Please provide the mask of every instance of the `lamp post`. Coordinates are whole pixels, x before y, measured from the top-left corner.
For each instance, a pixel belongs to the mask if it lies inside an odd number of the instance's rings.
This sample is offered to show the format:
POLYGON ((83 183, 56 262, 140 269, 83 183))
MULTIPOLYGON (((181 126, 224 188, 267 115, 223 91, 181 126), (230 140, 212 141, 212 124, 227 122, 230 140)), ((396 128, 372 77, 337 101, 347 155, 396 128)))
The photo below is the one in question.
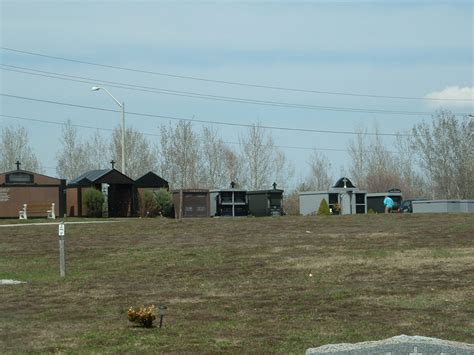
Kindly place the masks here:
POLYGON ((125 174, 125 119, 124 102, 119 102, 106 88, 102 87, 97 87, 95 86, 90 89, 93 91, 97 91, 103 89, 118 105, 121 109, 122 115, 122 123, 121 142, 121 157, 122 173, 125 174))
POLYGON ((159 328, 161 328, 163 323, 163 319, 166 314, 167 306, 163 305, 159 305, 158 307, 159 309, 160 321, 159 328))

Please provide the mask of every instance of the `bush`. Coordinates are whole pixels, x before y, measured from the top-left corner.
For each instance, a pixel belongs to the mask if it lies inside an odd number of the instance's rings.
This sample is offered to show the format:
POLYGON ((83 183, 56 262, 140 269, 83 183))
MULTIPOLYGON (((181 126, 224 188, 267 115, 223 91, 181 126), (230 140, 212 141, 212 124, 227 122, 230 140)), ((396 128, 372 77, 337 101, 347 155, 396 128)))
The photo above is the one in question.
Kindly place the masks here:
POLYGON ((321 202, 318 210, 317 215, 330 215, 329 205, 325 199, 324 198, 321 202))
POLYGON ((148 191, 145 191, 141 200, 140 211, 141 216, 144 217, 148 217, 146 216, 152 217, 156 216, 159 212, 158 208, 158 204, 156 200, 155 196, 152 192, 148 191))
POLYGON ((105 200, 103 195, 102 192, 94 188, 87 190, 84 194, 84 201, 87 208, 87 215, 90 217, 100 217, 102 216, 102 212, 103 204, 105 200))
POLYGON ((157 191, 155 191, 155 196, 158 207, 157 208, 158 212, 163 216, 169 217, 171 216, 172 208, 172 195, 167 189, 163 188, 162 188, 157 191))
POLYGON ((129 321, 137 324, 144 327, 148 328, 152 327, 154 319, 156 319, 155 312, 156 306, 152 305, 148 307, 143 306, 137 309, 130 307, 127 313, 129 321))

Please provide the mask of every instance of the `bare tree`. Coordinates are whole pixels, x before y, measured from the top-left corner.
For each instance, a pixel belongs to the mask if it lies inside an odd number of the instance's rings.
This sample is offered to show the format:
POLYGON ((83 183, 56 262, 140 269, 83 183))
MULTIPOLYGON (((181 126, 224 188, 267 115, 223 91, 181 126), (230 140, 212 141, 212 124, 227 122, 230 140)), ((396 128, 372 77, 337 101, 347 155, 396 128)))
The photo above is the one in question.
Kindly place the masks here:
POLYGON ((356 186, 360 188, 367 189, 367 180, 368 162, 369 160, 367 152, 367 144, 364 142, 367 138, 366 132, 359 129, 359 131, 354 140, 349 141, 348 148, 349 154, 351 161, 349 171, 351 177, 356 186))
POLYGON ((295 189, 297 190, 286 191, 285 189, 284 202, 284 210, 285 214, 290 215, 299 215, 299 192, 305 190, 301 190, 295 189))
POLYGON ((81 140, 78 134, 77 128, 72 125, 71 121, 68 120, 62 128, 62 135, 60 139, 62 146, 59 152, 56 153, 57 163, 56 172, 60 178, 71 180, 78 177, 85 172, 90 169, 90 165, 88 153, 86 146, 81 140))
POLYGON ((310 173, 305 183, 304 188, 313 190, 322 191, 326 191, 330 186, 333 179, 331 173, 331 164, 326 156, 315 151, 314 150, 309 159, 308 162, 310 169, 310 173))
MULTIPOLYGON (((394 154, 386 148, 386 147, 383 143, 380 135, 376 134, 372 140, 371 144, 369 145, 368 154, 369 157, 368 162, 366 179, 367 187, 370 191, 386 191, 392 188, 400 186, 400 179, 399 172, 396 168, 396 164, 394 154)), ((376 127, 376 133, 378 133, 378 129, 376 127)))
POLYGON ((375 126, 375 134, 371 139, 365 131, 360 130, 355 139, 349 142, 348 148, 351 161, 349 172, 356 186, 362 189, 365 189, 371 192, 382 192, 395 187, 400 187, 401 179, 397 163, 396 156, 393 152, 388 150, 378 133, 378 128, 375 126))
POLYGON ((410 138, 408 137, 399 135, 397 138, 397 154, 395 158, 396 162, 396 170, 397 170, 401 180, 399 186, 405 199, 427 196, 426 181, 419 168, 416 164, 416 160, 414 158, 414 152, 411 147, 410 138))
POLYGON ((232 180, 230 172, 232 168, 232 166, 226 162, 228 158, 232 158, 229 154, 231 151, 218 135, 216 130, 204 126, 202 134, 202 179, 203 185, 212 188, 221 188, 229 185, 232 180))
POLYGON ((99 130, 96 130, 91 138, 85 142, 85 149, 87 152, 89 164, 89 168, 94 170, 105 169, 110 167, 110 162, 113 157, 110 153, 110 144, 107 138, 102 135, 99 130))
POLYGON ((243 163, 238 154, 231 149, 227 147, 223 151, 224 158, 224 162, 225 170, 227 174, 229 181, 235 183, 237 187, 243 187, 245 178, 244 173, 243 163))
POLYGON ((396 144, 392 144, 392 149, 388 150, 378 133, 378 127, 375 128, 376 133, 374 137, 369 137, 365 131, 360 131, 356 138, 350 142, 348 147, 351 160, 351 165, 349 169, 350 174, 356 186, 371 192, 382 192, 395 187, 401 189, 405 197, 415 197, 423 195, 423 180, 419 172, 414 163, 413 154, 408 148, 406 139, 399 135, 396 144))
POLYGON ((161 126, 161 135, 160 139, 161 149, 161 167, 162 173, 173 188, 190 188, 199 186, 201 163, 201 155, 198 135, 194 132, 191 122, 181 121, 174 127, 170 126, 161 126))
MULTIPOLYGON (((274 174, 274 179, 273 177, 274 182, 279 182, 280 185, 287 185, 292 179, 294 175, 294 166, 287 158, 285 154, 281 150, 275 149, 274 154, 273 166, 274 174)), ((285 186, 280 186, 283 187, 285 186)))
POLYGON ((412 148, 418 155, 420 164, 428 176, 434 198, 474 198, 474 193, 473 185, 474 181, 474 154, 473 150, 474 142, 474 123, 469 116, 458 120, 454 114, 447 110, 440 110, 435 114, 431 123, 423 122, 413 126, 412 148))
POLYGON ((268 188, 272 183, 278 179, 283 179, 282 182, 286 183, 292 174, 292 168, 288 163, 284 154, 275 147, 272 137, 266 133, 264 129, 258 125, 254 125, 249 128, 244 136, 239 137, 239 141, 241 146, 241 158, 243 165, 243 170, 246 175, 242 181, 245 186, 250 189, 257 189, 268 188))
POLYGON ((0 171, 7 171, 14 170, 16 161, 21 162, 21 169, 37 172, 43 172, 41 171, 38 159, 29 145, 29 140, 28 133, 25 128, 20 126, 16 128, 12 127, 3 127, 1 132, 0 141, 0 171))
MULTIPOLYGON (((136 131, 132 126, 125 129, 125 161, 126 175, 134 179, 139 177, 150 171, 156 171, 158 164, 157 156, 158 156, 157 148, 152 145, 141 132, 136 131)), ((121 163, 121 133, 122 127, 120 126, 114 129, 110 146, 110 153, 116 161, 118 169, 120 171, 121 163)))

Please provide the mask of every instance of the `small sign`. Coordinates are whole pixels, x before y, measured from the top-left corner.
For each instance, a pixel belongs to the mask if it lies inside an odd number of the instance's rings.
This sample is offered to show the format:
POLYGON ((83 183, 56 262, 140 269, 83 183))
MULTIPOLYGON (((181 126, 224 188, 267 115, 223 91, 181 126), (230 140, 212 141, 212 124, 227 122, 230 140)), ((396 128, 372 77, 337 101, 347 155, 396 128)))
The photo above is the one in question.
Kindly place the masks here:
POLYGON ((59 230, 58 232, 59 236, 64 236, 65 234, 65 227, 64 223, 60 223, 59 226, 59 230))
POLYGON ((10 189, 8 188, 0 188, 0 202, 8 202, 10 199, 10 194, 9 196, 10 189))

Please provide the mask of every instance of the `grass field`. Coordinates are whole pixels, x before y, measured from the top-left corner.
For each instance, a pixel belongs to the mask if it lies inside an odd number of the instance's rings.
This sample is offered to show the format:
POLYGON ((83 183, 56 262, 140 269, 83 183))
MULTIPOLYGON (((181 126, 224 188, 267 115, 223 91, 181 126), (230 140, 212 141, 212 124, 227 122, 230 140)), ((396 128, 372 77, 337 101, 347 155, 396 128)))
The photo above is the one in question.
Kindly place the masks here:
MULTIPOLYGON (((329 343, 377 340, 401 334, 429 336, 474 343, 474 215, 394 215, 349 216, 176 220, 161 219, 133 219, 107 224, 84 224, 66 225, 67 273, 65 280, 59 278, 57 225, 0 227, 0 279, 26 280, 26 284, 0 286, 0 350, 7 353, 57 352, 61 353, 120 352, 164 352, 303 353, 305 349, 329 343), (129 306, 166 304, 168 309, 163 328, 139 328, 128 322, 126 313, 129 306)), ((0 224, 16 223, 1 220, 0 224)))

